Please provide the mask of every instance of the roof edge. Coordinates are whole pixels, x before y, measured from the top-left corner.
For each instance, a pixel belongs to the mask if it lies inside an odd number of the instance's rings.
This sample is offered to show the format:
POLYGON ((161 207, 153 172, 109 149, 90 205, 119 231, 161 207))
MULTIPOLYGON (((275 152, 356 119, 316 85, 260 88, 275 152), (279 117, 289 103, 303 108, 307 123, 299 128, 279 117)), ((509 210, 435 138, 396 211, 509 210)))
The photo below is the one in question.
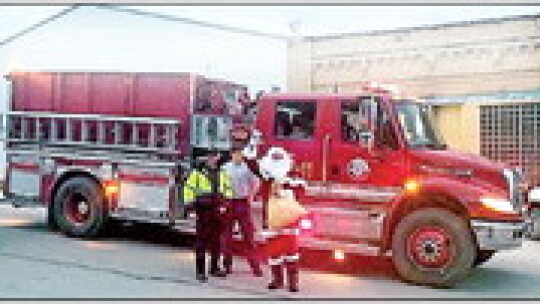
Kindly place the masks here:
POLYGON ((436 30, 449 27, 455 27, 482 24, 491 24, 510 21, 525 20, 532 20, 540 18, 540 12, 536 14, 518 15, 498 17, 477 19, 466 21, 460 21, 437 24, 408 27, 403 27, 394 29, 382 30, 377 30, 362 32, 353 32, 337 34, 333 34, 313 36, 305 36, 304 39, 308 41, 318 41, 343 38, 347 37, 364 36, 374 36, 393 33, 405 33, 418 30, 436 30))

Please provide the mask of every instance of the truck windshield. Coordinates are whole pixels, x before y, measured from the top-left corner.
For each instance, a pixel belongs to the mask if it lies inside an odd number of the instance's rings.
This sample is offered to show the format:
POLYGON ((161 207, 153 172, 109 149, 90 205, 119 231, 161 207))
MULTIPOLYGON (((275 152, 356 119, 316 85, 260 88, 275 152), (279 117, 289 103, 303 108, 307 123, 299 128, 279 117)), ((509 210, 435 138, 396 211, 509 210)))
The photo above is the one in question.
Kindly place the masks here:
POLYGON ((431 120, 429 116, 427 107, 413 102, 396 102, 397 115, 404 131, 404 137, 410 147, 417 148, 445 149, 446 145, 442 141, 434 128, 431 120))

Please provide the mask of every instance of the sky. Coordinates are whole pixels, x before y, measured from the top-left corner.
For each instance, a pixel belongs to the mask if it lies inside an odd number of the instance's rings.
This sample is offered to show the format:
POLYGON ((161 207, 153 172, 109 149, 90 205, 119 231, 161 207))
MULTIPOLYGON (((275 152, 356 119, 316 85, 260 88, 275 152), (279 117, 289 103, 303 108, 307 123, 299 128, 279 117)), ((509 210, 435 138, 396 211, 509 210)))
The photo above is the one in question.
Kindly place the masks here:
MULTIPOLYGON (((261 6, 130 6, 138 9, 187 17, 199 20, 281 34, 291 34, 289 23, 299 24, 301 34, 308 35, 320 35, 347 32, 354 32, 378 30, 479 19, 514 15, 533 14, 540 14, 540 5, 506 6, 442 6, 437 5, 429 6, 391 6, 387 5, 375 6, 261 6)), ((64 6, 0 6, 0 37, 4 37, 31 23, 35 22, 65 8, 64 6)))

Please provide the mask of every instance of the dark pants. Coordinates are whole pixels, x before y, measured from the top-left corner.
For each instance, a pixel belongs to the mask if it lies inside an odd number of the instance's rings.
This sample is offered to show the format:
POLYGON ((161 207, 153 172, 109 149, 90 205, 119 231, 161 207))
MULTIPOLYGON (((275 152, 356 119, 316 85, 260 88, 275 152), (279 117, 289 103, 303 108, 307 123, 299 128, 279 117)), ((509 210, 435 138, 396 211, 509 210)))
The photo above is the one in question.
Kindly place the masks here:
POLYGON ((260 267, 259 258, 256 252, 256 248, 254 240, 254 232, 255 230, 251 215, 251 212, 248 199, 233 199, 228 206, 224 229, 224 254, 225 256, 224 265, 227 270, 232 269, 234 238, 233 240, 233 235, 235 223, 238 223, 243 240, 243 248, 251 268, 254 273, 260 273, 260 267))
POLYGON ((208 253, 210 256, 210 272, 218 271, 218 265, 220 256, 221 244, 221 237, 223 229, 222 220, 216 207, 210 210, 197 211, 196 230, 195 250, 196 256, 196 272, 199 274, 206 274, 206 259, 208 253))

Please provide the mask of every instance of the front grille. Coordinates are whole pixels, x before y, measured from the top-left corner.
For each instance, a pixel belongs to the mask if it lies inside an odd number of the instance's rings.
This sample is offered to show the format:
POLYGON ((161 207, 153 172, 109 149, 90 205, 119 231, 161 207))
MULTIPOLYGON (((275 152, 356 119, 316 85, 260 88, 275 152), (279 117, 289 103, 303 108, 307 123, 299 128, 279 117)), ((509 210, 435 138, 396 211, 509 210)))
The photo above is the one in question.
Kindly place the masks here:
POLYGON ((524 195, 521 191, 520 186, 523 180, 523 176, 518 169, 506 169, 503 174, 507 182, 509 195, 508 199, 512 202, 515 211, 520 213, 522 208, 523 203, 524 195))

